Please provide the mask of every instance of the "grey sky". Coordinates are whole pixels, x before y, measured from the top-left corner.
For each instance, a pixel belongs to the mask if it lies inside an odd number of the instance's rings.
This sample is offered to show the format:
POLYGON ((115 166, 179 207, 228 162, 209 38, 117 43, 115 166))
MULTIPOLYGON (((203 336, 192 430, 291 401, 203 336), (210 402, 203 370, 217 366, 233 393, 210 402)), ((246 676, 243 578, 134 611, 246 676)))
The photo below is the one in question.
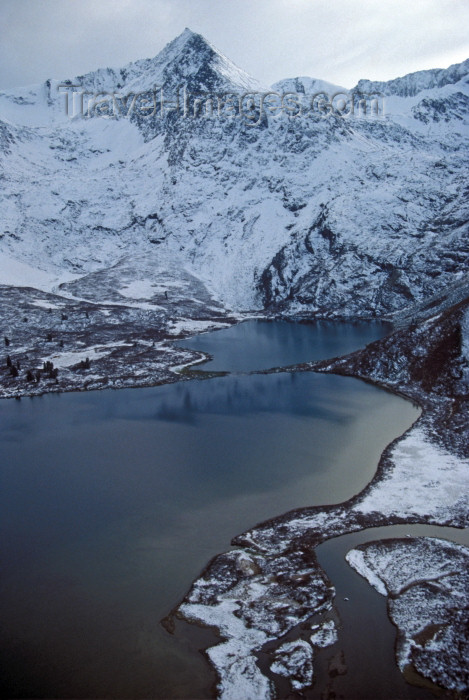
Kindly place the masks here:
POLYGON ((40 82, 50 77, 63 79, 101 67, 122 66, 130 61, 155 55, 186 27, 202 34, 237 64, 265 84, 287 77, 306 75, 352 88, 360 78, 387 79, 425 68, 444 67, 469 57, 469 0, 0 0, 0 88, 40 82))

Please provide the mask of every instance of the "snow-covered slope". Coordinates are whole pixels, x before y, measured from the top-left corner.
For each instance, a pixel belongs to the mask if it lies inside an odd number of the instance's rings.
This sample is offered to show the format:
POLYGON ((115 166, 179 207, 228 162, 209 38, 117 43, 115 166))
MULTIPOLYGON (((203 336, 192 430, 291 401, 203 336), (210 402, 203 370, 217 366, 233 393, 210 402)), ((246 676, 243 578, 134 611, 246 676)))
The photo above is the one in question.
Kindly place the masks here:
POLYGON ((271 89, 281 94, 285 94, 289 92, 296 93, 300 95, 306 95, 313 96, 320 93, 324 93, 327 95, 333 95, 340 91, 347 92, 346 88, 334 84, 326 81, 309 77, 297 77, 293 78, 288 78, 277 82, 272 85, 271 89))
MULTIPOLYGON (((336 88, 322 81, 300 78, 281 81, 274 86, 279 93, 298 92, 298 103, 261 98, 266 90, 222 55, 201 36, 186 30, 156 57, 132 63, 122 69, 102 69, 67 82, 82 88, 63 88, 67 81, 49 80, 41 85, 0 94, 1 260, 14 259, 39 270, 41 279, 77 276, 108 269, 125 256, 155 254, 164 263, 198 277, 216 299, 236 310, 267 308, 276 312, 340 316, 386 315, 442 291, 468 269, 468 213, 467 194, 469 62, 440 71, 424 71, 382 84, 360 81, 352 98, 330 108, 325 101, 306 109, 308 96, 336 88), (378 97, 379 113, 363 115, 358 100, 377 90, 386 97, 378 97), (71 92, 85 91, 83 117, 78 109, 81 98, 72 99, 71 92), (69 92, 69 117, 65 111, 65 92, 69 92), (352 99, 356 113, 349 114, 352 99)), ((13 283, 11 271, 3 278, 0 264, 0 282, 13 283)))
POLYGON ((386 95, 398 95, 404 97, 413 96, 425 90, 437 88, 440 88, 446 85, 452 85, 467 77, 469 70, 469 58, 460 64, 455 64, 446 69, 435 69, 419 71, 414 73, 385 82, 364 80, 360 80, 357 86, 357 90, 365 92, 380 92, 386 95))

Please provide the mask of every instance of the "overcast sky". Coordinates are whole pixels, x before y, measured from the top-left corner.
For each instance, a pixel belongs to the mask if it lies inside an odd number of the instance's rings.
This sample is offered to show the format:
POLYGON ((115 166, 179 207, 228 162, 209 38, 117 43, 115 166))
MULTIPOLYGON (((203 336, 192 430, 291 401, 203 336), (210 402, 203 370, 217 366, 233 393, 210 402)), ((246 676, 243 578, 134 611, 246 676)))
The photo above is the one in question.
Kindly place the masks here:
POLYGON ((172 39, 187 27, 202 34, 234 62, 265 84, 287 77, 308 76, 324 79, 346 87, 353 87, 360 78, 387 79, 425 68, 444 67, 469 57, 469 0, 0 0, 0 88, 42 82, 48 77, 64 79, 101 67, 120 67, 133 60, 154 56, 172 39))

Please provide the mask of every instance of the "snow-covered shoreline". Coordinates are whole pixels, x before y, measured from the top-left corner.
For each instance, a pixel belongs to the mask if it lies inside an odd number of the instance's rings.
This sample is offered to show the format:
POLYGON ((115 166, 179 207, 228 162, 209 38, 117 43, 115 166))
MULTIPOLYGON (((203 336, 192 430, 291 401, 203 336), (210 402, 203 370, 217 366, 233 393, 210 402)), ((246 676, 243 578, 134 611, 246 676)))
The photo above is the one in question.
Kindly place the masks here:
MULTIPOLYGON (((330 581, 328 606, 283 604, 283 600, 297 601, 297 582, 306 576, 310 586, 318 586, 324 575, 315 558, 314 549, 321 542, 340 535, 372 527, 404 523, 417 523, 464 527, 469 526, 469 461, 467 451, 469 427, 464 419, 466 397, 454 369, 460 361, 463 344, 453 328, 457 327, 466 310, 459 305, 416 328, 405 329, 372 344, 364 350, 333 362, 311 363, 294 369, 336 372, 360 377, 387 387, 421 404, 423 413, 410 429, 388 446, 381 457, 375 477, 365 489, 347 502, 333 506, 300 509, 266 522, 234 538, 232 543, 237 549, 214 558, 189 592, 176 613, 188 620, 206 624, 212 619, 225 641, 207 652, 219 677, 219 698, 231 698, 237 683, 242 683, 246 698, 273 698, 273 689, 266 681, 262 686, 255 656, 266 641, 277 640, 278 651, 281 656, 281 638, 289 631, 289 640, 300 625, 304 626, 313 614, 324 613, 332 605, 334 590, 330 581), (434 354, 434 344, 446 339, 450 367, 434 365, 433 386, 426 386, 429 378, 412 365, 416 333, 420 342, 418 352, 423 361, 434 354), (394 352, 399 361, 392 374, 389 356, 394 352), (276 585, 272 572, 280 569, 282 573, 281 586, 276 585), (230 663, 223 649, 235 654, 236 666, 230 663), (455 425, 441 419, 448 414, 449 404, 455 425), (238 560, 251 560, 252 566, 238 567, 238 560), (451 348, 451 339, 460 345, 451 348), (211 616, 216 609, 218 618, 211 616)), ((454 672, 449 682, 444 673, 434 674, 432 662, 419 664, 419 671, 446 688, 462 687, 465 682, 462 673, 466 660, 458 657, 460 647, 449 651, 457 656, 452 666, 454 672)), ((301 683, 312 655, 304 654, 303 643, 294 655, 288 653, 286 662, 276 661, 274 667, 289 677, 292 683, 301 683), (297 669, 292 664, 291 658, 298 658, 297 669)), ((458 634, 461 642, 461 625, 458 621, 458 634)))
MULTIPOLYGON (((400 461, 408 440, 414 447, 417 440, 422 450, 430 447, 422 437, 418 423, 402 439, 396 439, 394 451, 386 459, 386 477, 379 476, 362 494, 341 505, 288 514, 235 538, 232 543, 240 549, 216 557, 192 588, 177 613, 187 620, 217 627, 224 642, 206 652, 220 678, 219 698, 236 698, 236 689, 242 684, 244 698, 273 698, 273 687, 260 678, 255 656, 267 642, 280 641, 287 632, 291 633, 312 616, 327 612, 333 604, 334 592, 333 583, 329 582, 330 598, 327 607, 310 603, 306 608, 284 604, 285 599, 295 599, 297 580, 307 574, 310 586, 317 586, 324 574, 319 565, 311 563, 306 572, 298 566, 287 565, 295 553, 313 558, 315 545, 330 538, 371 527, 403 523, 423 523, 458 527, 469 526, 469 515, 466 502, 446 490, 446 502, 438 504, 447 471, 443 470, 441 483, 434 478, 434 482, 415 503, 420 512, 414 506, 408 509, 393 498, 397 486, 406 484, 407 472, 399 473, 407 460, 400 461), (268 586, 272 570, 280 567, 285 577, 283 589, 268 586), (244 569, 235 564, 236 560, 249 558, 254 564, 244 569), (269 612, 276 609, 277 617, 269 623, 269 612), (247 612, 254 605, 257 611, 255 619, 247 612), (385 512, 379 511, 382 503, 387 505, 385 512), (258 635, 254 633, 258 625, 262 627, 258 635), (198 591, 204 591, 201 600, 198 591), (279 617, 283 620, 279 629, 279 617)), ((466 493, 469 485, 469 461, 460 460, 459 476, 465 469, 464 480, 454 485, 466 493)), ((302 671, 290 664, 290 675, 284 670, 294 686, 300 683, 302 671)), ((422 473, 414 475, 417 484, 422 473)), ((448 458, 457 460, 456 456, 448 454, 448 458)))
POLYGON ((396 652, 399 669, 405 673, 408 667, 413 667, 433 682, 451 690, 464 694, 469 688, 469 665, 468 612, 465 603, 469 594, 469 548, 437 538, 420 537, 407 539, 395 539, 368 543, 350 551, 346 556, 348 563, 382 595, 388 597, 388 614, 399 631, 396 652))
POLYGON ((157 265, 157 260, 147 257, 125 259, 111 270, 64 283, 54 292, 28 287, 0 285, 0 323, 2 330, 3 357, 0 361, 0 398, 15 398, 61 392, 152 386, 190 378, 189 367, 206 359, 203 353, 177 347, 177 341, 200 333, 228 327, 244 318, 239 314, 233 315, 214 300, 200 280, 181 270, 173 271, 157 265))
MULTIPOLYGON (((188 594, 177 613, 189 621, 217 627, 225 641, 206 652, 220 678, 220 698, 236 698, 241 682, 244 698, 272 698, 273 683, 258 668, 256 655, 266 643, 278 641, 272 672, 275 668, 291 679, 292 687, 307 687, 313 677, 315 629, 311 628, 311 640, 293 639, 290 646, 282 646, 281 637, 292 634, 314 614, 323 614, 319 637, 327 639, 327 613, 333 604, 334 588, 318 564, 314 552, 315 546, 326 539, 374 526, 404 523, 423 523, 461 527, 468 526, 469 461, 466 453, 468 428, 465 410, 466 306, 459 304, 452 310, 440 314, 414 328, 401 330, 347 357, 271 371, 323 371, 355 376, 379 385, 421 405, 423 413, 412 427, 388 446, 381 457, 375 477, 359 495, 340 505, 300 509, 265 522, 232 540, 237 549, 215 558, 188 594), (435 355, 434 345, 444 339, 447 353, 439 365, 431 364, 424 372, 411 362, 425 363, 435 355), (461 324, 462 336, 454 331, 461 324)), ((60 379, 57 383, 51 378, 35 383, 23 382, 24 395, 55 391, 146 386, 192 378, 190 366, 206 359, 202 354, 179 348, 169 341, 206 330, 225 327, 241 319, 209 304, 204 290, 195 285, 198 297, 204 299, 204 309, 197 300, 193 283, 187 290, 171 290, 179 310, 176 324, 158 308, 167 289, 158 289, 156 309, 130 307, 111 298, 100 302, 85 299, 95 293, 88 283, 80 289, 72 287, 72 299, 29 289, 0 288, 8 303, 3 305, 3 313, 15 333, 10 356, 25 371, 24 361, 56 361, 60 379), (52 341, 47 337, 37 342, 34 329, 52 328, 52 341), (86 357, 92 361, 88 367, 69 363, 86 357), (56 347, 59 337, 67 338, 67 348, 56 347), (21 318, 27 312, 27 324, 21 318)), ((18 383, 4 372, 3 396, 19 396, 18 383)))

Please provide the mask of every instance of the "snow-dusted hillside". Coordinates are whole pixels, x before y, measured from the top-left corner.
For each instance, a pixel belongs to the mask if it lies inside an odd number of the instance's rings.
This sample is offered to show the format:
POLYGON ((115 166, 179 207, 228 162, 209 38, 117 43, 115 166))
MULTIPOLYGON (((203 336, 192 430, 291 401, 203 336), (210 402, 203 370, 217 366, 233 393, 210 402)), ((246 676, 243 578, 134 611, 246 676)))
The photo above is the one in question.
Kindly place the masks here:
MULTIPOLYGON (((86 117, 65 115, 66 81, 48 80, 41 85, 0 94, 1 227, 0 232, 0 260, 12 260, 39 270, 39 278, 63 279, 109 269, 125 256, 148 255, 198 278, 218 301, 235 310, 258 309, 329 316, 364 316, 383 315, 411 305, 454 284, 468 267, 468 208, 467 199, 469 62, 443 70, 418 72, 385 84, 360 81, 354 94, 380 91, 379 115, 344 115, 317 104, 313 110, 303 108, 313 93, 340 88, 305 77, 278 82, 271 90, 280 93, 298 91, 302 112, 290 100, 289 113, 271 110, 280 103, 274 95, 259 108, 260 95, 267 90, 224 57, 202 37, 187 30, 153 59, 139 61, 120 69, 103 69, 67 81, 82 86, 86 117), (241 112, 232 109, 241 94, 255 93, 243 99, 241 112), (179 113, 171 107, 179 91, 179 113), (166 101, 161 115, 161 87, 166 101), (183 94, 188 96, 184 115, 183 94)), ((79 102, 69 87, 69 113, 79 111, 79 102)), ((1 264, 0 282, 15 282, 1 264)))

